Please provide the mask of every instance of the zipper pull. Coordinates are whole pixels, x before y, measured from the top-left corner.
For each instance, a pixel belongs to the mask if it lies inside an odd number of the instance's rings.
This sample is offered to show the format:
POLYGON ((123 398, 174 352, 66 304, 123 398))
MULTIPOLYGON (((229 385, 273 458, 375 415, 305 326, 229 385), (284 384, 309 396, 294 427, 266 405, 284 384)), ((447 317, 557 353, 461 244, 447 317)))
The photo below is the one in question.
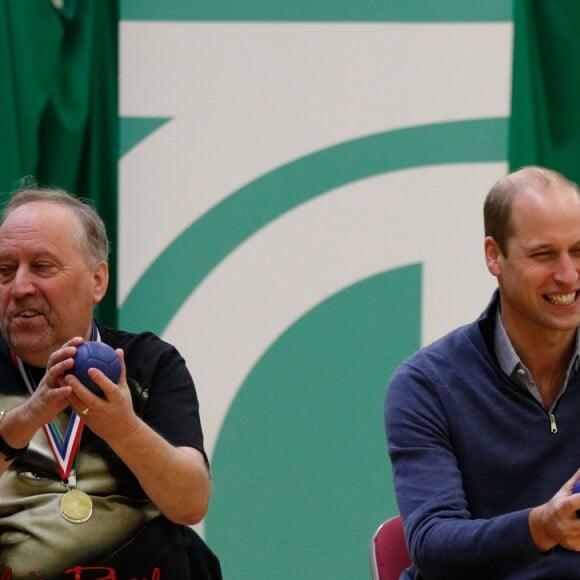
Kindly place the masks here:
POLYGON ((557 433, 558 431, 557 423, 556 422, 556 418, 554 414, 553 413, 549 413, 550 425, 550 429, 552 433, 557 433))

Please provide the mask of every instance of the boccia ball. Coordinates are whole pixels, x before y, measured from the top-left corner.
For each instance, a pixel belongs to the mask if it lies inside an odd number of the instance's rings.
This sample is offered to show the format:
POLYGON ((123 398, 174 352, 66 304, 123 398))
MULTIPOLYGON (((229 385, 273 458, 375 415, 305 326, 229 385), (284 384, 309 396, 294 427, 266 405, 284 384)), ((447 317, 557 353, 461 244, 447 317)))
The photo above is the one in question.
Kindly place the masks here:
POLYGON ((89 368, 96 368, 103 372, 112 382, 117 383, 121 375, 121 362, 115 350, 110 346, 102 342, 96 341, 87 341, 78 346, 76 354, 74 357, 74 365, 70 372, 79 379, 80 382, 98 396, 105 397, 102 389, 91 380, 88 374, 89 368))
MULTIPOLYGON (((580 481, 577 481, 574 485, 573 487, 572 494, 575 494, 580 492, 580 481)), ((576 516, 580 518, 580 510, 577 510, 576 512, 576 516)))

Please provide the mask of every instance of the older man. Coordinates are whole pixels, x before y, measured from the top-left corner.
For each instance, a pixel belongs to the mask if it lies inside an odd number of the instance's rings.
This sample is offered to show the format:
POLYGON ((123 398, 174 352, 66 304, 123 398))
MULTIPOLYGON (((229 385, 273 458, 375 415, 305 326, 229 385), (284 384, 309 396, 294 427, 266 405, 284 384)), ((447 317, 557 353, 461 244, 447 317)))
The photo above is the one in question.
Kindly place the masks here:
POLYGON ((71 578, 94 566, 115 577, 210 578, 200 572, 214 556, 186 525, 200 522, 207 510, 211 488, 194 385, 186 365, 176 349, 150 333, 134 334, 100 326, 93 318, 93 310, 106 293, 109 277, 107 261, 109 248, 104 223, 91 206, 62 191, 34 188, 18 192, 9 202, 0 221, 0 549, 0 572, 10 569, 13 578, 71 578), (96 369, 88 371, 105 396, 96 395, 70 373, 78 345, 87 340, 102 341, 114 347, 121 361, 122 375, 117 385, 96 369))

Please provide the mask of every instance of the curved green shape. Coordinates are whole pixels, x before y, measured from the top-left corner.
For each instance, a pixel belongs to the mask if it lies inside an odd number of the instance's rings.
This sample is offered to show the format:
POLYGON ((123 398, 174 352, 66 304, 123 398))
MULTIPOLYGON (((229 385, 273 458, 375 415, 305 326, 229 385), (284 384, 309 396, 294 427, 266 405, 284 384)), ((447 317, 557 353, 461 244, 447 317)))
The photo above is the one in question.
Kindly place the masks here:
POLYGON ((172 119, 171 117, 119 117, 119 156, 121 157, 127 153, 135 146, 155 131, 172 119))
POLYGON ((147 269, 128 295, 119 312, 119 326, 135 331, 150 330, 160 335, 192 291, 227 255, 258 230, 291 209, 333 189, 355 181, 392 171, 437 164, 505 161, 507 152, 508 118, 488 118, 418 126, 366 136, 330 147, 295 160, 264 175, 242 187, 206 213, 176 238, 147 269))
POLYGON ((411 1, 361 0, 350 2, 331 0, 236 0, 195 0, 171 0, 171 2, 161 2, 157 0, 124 0, 121 4, 121 20, 207 21, 222 21, 357 22, 497 22, 510 21, 512 17, 512 3, 505 0, 416 0, 411 1))
POLYGON ((243 383, 226 417, 211 461, 215 493, 205 523, 204 536, 220 558, 225 578, 240 580, 355 579, 369 578, 368 554, 372 534, 382 521, 397 513, 383 425, 384 388, 397 365, 420 346, 421 265, 410 265, 365 279, 331 297, 304 315, 270 346, 243 383))

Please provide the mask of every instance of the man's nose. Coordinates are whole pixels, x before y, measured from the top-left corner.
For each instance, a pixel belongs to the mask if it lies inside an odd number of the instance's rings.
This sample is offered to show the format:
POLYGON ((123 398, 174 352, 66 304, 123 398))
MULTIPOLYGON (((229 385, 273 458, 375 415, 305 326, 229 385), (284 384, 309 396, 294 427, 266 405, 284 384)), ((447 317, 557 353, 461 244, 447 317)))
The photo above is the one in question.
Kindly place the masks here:
POLYGON ((29 269, 24 267, 19 267, 16 271, 14 277, 12 281, 12 294, 16 296, 20 296, 33 293, 35 288, 33 282, 33 276, 29 269))
POLYGON ((580 260, 571 256, 568 254, 563 254, 558 261, 557 268, 555 274, 555 279, 559 282, 569 285, 576 284, 580 276, 580 260))

